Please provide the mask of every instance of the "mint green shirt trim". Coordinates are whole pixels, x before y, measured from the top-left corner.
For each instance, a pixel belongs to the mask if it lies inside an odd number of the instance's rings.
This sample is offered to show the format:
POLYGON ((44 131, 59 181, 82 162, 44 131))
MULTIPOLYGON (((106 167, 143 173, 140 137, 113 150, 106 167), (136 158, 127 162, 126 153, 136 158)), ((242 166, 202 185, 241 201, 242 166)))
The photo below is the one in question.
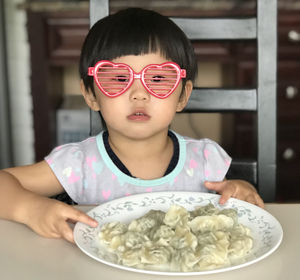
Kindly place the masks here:
POLYGON ((106 165, 122 182, 127 183, 138 186, 147 187, 155 186, 173 182, 174 180, 179 174, 182 170, 184 166, 186 158, 186 142, 184 138, 173 131, 178 140, 179 144, 179 159, 177 164, 173 171, 167 175, 163 177, 156 179, 151 180, 147 180, 136 178, 131 177, 119 170, 119 169, 113 162, 107 153, 104 145, 103 138, 103 132, 101 132, 96 136, 98 150, 103 160, 106 165))

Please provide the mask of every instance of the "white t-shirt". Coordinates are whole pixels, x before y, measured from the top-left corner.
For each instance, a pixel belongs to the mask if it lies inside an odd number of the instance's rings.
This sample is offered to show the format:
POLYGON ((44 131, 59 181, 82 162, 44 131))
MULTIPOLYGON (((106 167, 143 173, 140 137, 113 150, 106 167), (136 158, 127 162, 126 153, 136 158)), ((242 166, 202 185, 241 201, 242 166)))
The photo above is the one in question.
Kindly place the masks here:
POLYGON ((79 204, 98 204, 122 197, 140 193, 167 191, 188 191, 205 192, 209 191, 204 186, 204 181, 222 181, 226 174, 231 163, 231 159, 223 149, 214 141, 207 139, 200 139, 200 140, 184 137, 174 132, 179 144, 179 159, 174 169, 168 174, 160 178, 151 180, 146 180, 132 177, 122 172, 114 163, 109 156, 105 148, 103 140, 103 131, 96 136, 89 138, 81 142, 68 144, 55 148, 45 159, 61 184, 70 197, 79 204))

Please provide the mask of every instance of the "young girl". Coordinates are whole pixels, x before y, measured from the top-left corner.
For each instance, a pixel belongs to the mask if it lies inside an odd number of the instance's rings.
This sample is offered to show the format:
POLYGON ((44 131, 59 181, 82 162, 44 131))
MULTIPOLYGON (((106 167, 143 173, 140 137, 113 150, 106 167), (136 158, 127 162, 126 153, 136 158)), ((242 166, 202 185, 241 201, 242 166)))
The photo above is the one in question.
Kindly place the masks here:
POLYGON ((252 185, 242 180, 223 180, 232 160, 219 145, 208 139, 197 140, 184 137, 168 129, 174 115, 186 106, 192 90, 197 67, 192 47, 185 35, 172 21, 154 12, 136 8, 131 8, 107 17, 96 23, 90 31, 83 46, 80 63, 81 90, 87 104, 93 111, 100 111, 106 125, 105 131, 80 143, 74 143, 55 148, 42 162, 27 166, 10 168, 0 172, 0 217, 26 224, 40 235, 53 238, 64 238, 73 243, 73 233, 67 222, 82 222, 95 227, 96 221, 69 205, 48 197, 62 193, 66 191, 73 200, 81 204, 98 204, 121 197, 141 193, 163 191, 215 191, 221 194, 220 203, 225 203, 229 197, 239 198, 263 207, 263 202, 252 185))

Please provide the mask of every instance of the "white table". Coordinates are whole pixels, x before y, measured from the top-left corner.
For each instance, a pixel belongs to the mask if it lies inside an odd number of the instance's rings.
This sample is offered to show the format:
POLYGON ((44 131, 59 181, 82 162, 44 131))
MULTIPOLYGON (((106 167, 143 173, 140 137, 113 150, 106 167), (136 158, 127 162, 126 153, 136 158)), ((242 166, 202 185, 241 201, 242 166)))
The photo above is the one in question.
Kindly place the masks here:
MULTIPOLYGON (((0 279, 7 280, 69 280, 84 279, 119 280, 126 279, 130 280, 141 279, 176 279, 180 280, 187 279, 197 279, 206 280, 210 279, 235 280, 258 280, 262 279, 267 280, 293 280, 300 279, 299 271, 300 269, 300 204, 267 204, 265 209, 277 218, 283 227, 284 233, 283 241, 278 249, 272 254, 264 260, 243 268, 231 271, 220 273, 201 276, 180 277, 176 276, 171 277, 142 274, 122 270, 105 265, 93 259, 86 255, 78 248, 74 245, 63 240, 50 239, 42 238, 23 225, 8 221, 0 220, 0 279)), ((84 211, 88 211, 91 207, 78 207, 84 211)))

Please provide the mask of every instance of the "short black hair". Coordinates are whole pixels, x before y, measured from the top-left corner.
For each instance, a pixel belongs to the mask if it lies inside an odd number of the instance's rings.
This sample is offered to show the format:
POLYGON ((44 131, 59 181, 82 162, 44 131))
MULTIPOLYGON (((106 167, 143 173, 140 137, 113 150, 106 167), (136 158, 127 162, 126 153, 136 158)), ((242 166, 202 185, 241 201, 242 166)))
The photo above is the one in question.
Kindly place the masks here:
POLYGON ((186 77, 183 81, 189 80, 194 81, 197 73, 197 64, 193 48, 190 42, 182 30, 170 19, 154 11, 140 8, 128 8, 106 17, 96 22, 90 30, 84 42, 82 49, 79 68, 80 76, 84 83, 86 89, 91 89, 94 94, 93 77, 87 75, 88 71, 88 67, 92 67, 100 60, 111 60, 126 55, 135 55, 146 54, 159 51, 167 59, 177 63, 182 69, 186 69, 186 77))

